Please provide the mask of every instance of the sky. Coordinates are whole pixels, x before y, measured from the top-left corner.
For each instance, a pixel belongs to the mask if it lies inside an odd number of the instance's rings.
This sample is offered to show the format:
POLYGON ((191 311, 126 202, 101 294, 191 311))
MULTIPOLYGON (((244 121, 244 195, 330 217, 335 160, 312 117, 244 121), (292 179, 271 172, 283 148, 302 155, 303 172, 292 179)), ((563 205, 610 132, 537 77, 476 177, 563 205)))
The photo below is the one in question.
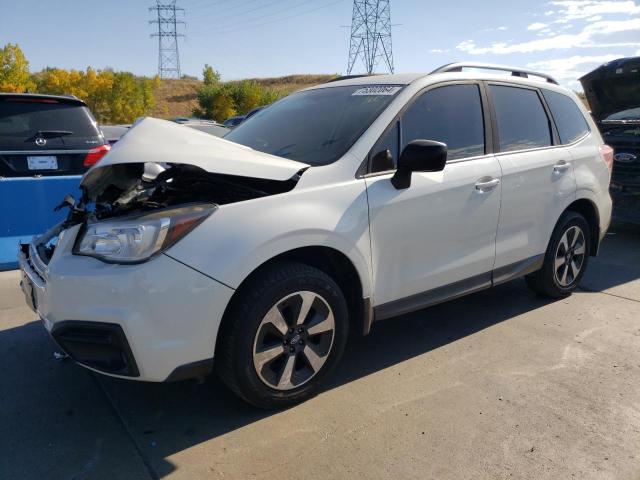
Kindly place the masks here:
MULTIPOLYGON (((536 69, 554 75, 563 85, 579 90, 578 78, 603 63, 621 57, 640 56, 640 3, 633 0, 482 1, 466 0, 442 1, 390 0, 395 72, 427 72, 441 65, 456 61, 490 62, 536 69)), ((186 35, 179 43, 182 74, 200 76, 205 62, 221 73, 223 80, 305 73, 346 73, 353 0, 177 0, 177 6, 186 9, 179 18, 187 23, 179 30, 186 35)), ((31 72, 48 66, 77 69, 109 67, 142 75, 155 75, 158 66, 157 39, 150 38, 153 0, 0 0, 0 44, 19 43, 29 61, 31 72)), ((363 64, 359 61, 353 73, 363 72, 363 64)), ((384 72, 384 63, 377 70, 384 72)))

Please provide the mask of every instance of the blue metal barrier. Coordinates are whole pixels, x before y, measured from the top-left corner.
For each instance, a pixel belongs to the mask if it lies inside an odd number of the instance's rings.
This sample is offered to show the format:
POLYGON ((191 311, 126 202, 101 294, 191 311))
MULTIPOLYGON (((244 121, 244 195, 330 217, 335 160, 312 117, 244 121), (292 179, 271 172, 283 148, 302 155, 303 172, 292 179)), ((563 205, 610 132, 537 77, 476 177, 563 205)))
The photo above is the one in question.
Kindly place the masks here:
POLYGON ((18 242, 29 242, 34 235, 39 235, 56 223, 64 219, 67 214, 67 209, 54 213, 54 207, 60 204, 66 194, 71 193, 76 199, 80 196, 79 184, 81 176, 58 176, 54 177, 0 178, 0 270, 7 270, 17 268, 17 260, 18 242))

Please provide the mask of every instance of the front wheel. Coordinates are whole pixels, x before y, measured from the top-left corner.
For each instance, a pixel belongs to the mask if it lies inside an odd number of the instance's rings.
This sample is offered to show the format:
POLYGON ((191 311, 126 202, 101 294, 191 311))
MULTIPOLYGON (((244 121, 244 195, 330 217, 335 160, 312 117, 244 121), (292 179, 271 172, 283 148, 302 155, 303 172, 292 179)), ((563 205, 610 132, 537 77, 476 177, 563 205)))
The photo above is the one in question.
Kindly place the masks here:
POLYGON ((322 381, 335 367, 344 349, 348 330, 347 304, 342 293, 333 279, 320 270, 304 264, 288 262, 274 265, 259 273, 237 294, 222 327, 216 355, 217 370, 221 378, 235 393, 248 402, 261 408, 278 408, 305 400, 316 393, 322 381))
POLYGON ((539 270, 525 277, 530 288, 540 294, 553 298, 562 298, 573 292, 577 287, 587 267, 591 242, 589 225, 583 216, 578 213, 569 211, 564 213, 559 220, 552 235, 545 255, 543 267, 539 270))

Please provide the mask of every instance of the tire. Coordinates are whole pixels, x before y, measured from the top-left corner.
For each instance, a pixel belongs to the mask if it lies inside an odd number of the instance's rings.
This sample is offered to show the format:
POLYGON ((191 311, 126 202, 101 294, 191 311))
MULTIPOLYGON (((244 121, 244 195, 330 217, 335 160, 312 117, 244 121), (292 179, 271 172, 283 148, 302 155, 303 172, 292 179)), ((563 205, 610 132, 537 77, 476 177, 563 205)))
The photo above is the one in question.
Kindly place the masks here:
POLYGON ((349 330, 347 305, 341 290, 332 278, 320 270, 302 263, 282 262, 270 266, 259 272, 237 292, 223 321, 216 349, 215 365, 219 376, 230 389, 247 402, 258 407, 268 409, 280 408, 306 400, 316 393, 324 380, 335 368, 344 350, 349 330))
POLYGON ((591 243, 590 228, 585 218, 577 212, 567 211, 560 218, 553 232, 544 258, 544 262, 541 269, 525 277, 528 286, 537 293, 552 298, 562 298, 571 294, 577 287, 587 267, 591 243))

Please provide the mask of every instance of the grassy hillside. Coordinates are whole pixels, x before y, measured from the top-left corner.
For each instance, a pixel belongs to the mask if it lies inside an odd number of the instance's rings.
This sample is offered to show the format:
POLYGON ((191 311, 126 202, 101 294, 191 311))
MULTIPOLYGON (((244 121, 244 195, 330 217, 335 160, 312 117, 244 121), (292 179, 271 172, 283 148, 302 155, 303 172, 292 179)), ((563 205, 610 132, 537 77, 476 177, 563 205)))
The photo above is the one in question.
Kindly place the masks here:
MULTIPOLYGON (((150 115, 162 118, 170 118, 180 116, 191 116, 193 108, 197 106, 196 91, 203 83, 199 80, 195 79, 167 80, 161 81, 159 86, 155 90, 156 106, 150 115)), ((314 75, 293 75, 271 78, 255 78, 249 79, 269 88, 282 92, 288 93, 326 82, 337 75, 321 74, 314 75)))

